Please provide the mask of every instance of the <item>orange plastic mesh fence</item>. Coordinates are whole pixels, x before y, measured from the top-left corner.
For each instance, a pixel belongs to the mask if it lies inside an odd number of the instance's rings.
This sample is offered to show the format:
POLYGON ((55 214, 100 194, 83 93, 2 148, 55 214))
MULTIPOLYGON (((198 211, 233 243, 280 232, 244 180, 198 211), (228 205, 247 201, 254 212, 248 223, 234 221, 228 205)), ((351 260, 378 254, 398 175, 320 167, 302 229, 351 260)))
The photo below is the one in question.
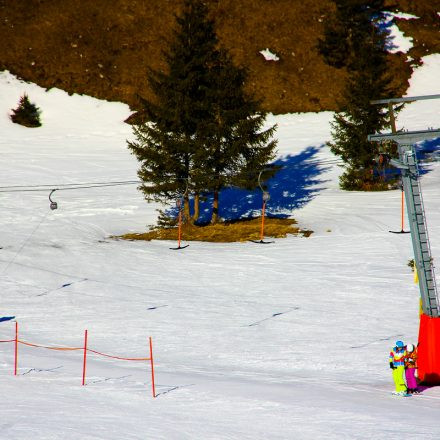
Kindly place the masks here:
POLYGON ((44 348, 52 350, 67 351, 81 350, 84 348, 78 347, 60 347, 48 346, 36 344, 31 343, 20 340, 17 341, 17 342, 24 345, 33 347, 44 348))
MULTIPOLYGON (((24 345, 32 347, 43 348, 51 350, 66 351, 73 351, 84 350, 84 347, 62 347, 48 346, 27 342, 22 340, 18 340, 17 342, 24 345)), ((148 361, 152 359, 148 357, 136 358, 131 358, 127 357, 115 356, 107 354, 91 349, 87 348, 87 352, 91 352, 105 357, 121 360, 134 361, 148 361)), ((5 341, 0 341, 1 342, 15 342, 15 339, 11 340, 5 341)))
POLYGON ((114 356, 102 353, 91 349, 87 349, 87 351, 103 356, 115 359, 131 361, 144 361, 151 360, 151 358, 128 358, 116 356, 114 356))

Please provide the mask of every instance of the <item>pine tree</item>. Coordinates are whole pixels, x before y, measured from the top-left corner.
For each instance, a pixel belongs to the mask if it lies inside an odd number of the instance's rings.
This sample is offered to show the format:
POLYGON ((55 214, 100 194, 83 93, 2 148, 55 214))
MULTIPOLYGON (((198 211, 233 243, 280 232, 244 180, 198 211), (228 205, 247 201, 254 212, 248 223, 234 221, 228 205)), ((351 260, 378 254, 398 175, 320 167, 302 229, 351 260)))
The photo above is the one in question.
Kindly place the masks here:
POLYGON ((15 109, 13 109, 10 118, 13 122, 27 127, 41 127, 40 116, 41 110, 34 104, 29 101, 27 94, 24 94, 19 101, 18 107, 15 109))
POLYGON ((183 17, 176 17, 178 27, 174 32, 174 38, 168 53, 163 54, 168 67, 168 72, 149 72, 149 81, 156 98, 154 102, 143 100, 146 122, 133 126, 137 142, 129 142, 129 148, 142 164, 138 174, 144 183, 140 187, 147 200, 168 202, 184 195, 184 207, 186 220, 190 218, 187 187, 194 167, 194 153, 198 147, 195 135, 200 120, 206 119, 207 115, 203 105, 208 85, 207 80, 210 55, 215 47, 216 42, 211 23, 204 22, 205 8, 202 3, 186 1, 183 17))
POLYGON ((226 186, 236 186, 246 188, 255 187, 259 171, 273 158, 276 145, 276 141, 271 139, 276 129, 275 125, 263 131, 266 113, 259 111, 259 103, 250 96, 246 94, 243 88, 246 76, 245 70, 234 65, 226 50, 218 49, 215 62, 212 66, 211 86, 207 94, 206 104, 210 117, 201 125, 197 135, 205 147, 200 150, 201 155, 197 158, 200 166, 194 176, 200 187, 213 193, 213 200, 212 223, 218 222, 219 192, 226 186))
POLYGON ((171 46, 165 57, 168 67, 168 72, 151 72, 149 79, 156 96, 155 103, 144 101, 147 122, 133 127, 137 142, 129 142, 129 147, 142 164, 138 174, 144 183, 141 188, 148 200, 168 201, 185 192, 185 218, 189 219, 189 201, 187 189, 195 195, 195 213, 192 220, 198 220, 198 195, 214 191, 214 205, 213 220, 217 219, 218 195, 221 188, 237 180, 236 176, 247 172, 252 168, 260 168, 273 157, 274 141, 268 142, 276 127, 260 132, 265 116, 257 110, 258 104, 243 93, 244 70, 234 66, 227 52, 219 47, 212 20, 208 19, 208 9, 202 0, 185 0, 182 17, 177 17, 177 26, 171 46))
POLYGON ((364 1, 358 0, 336 0, 337 12, 333 20, 328 23, 325 35, 330 36, 334 30, 332 37, 320 42, 320 50, 327 62, 336 67, 345 67, 348 72, 348 78, 343 95, 342 110, 335 115, 332 125, 332 134, 333 142, 329 143, 332 152, 340 156, 346 165, 340 180, 341 189, 353 190, 386 189, 388 185, 384 183, 382 177, 373 172, 376 166, 375 159, 378 154, 378 145, 367 140, 368 134, 379 132, 389 124, 389 118, 383 107, 371 104, 372 100, 388 97, 393 94, 390 77, 387 71, 387 58, 388 30, 379 25, 383 19, 384 4, 383 0, 364 1))
POLYGON ((379 153, 379 145, 374 142, 369 142, 367 138, 369 134, 382 131, 389 123, 388 116, 380 106, 372 105, 371 101, 380 97, 388 96, 388 82, 386 78, 386 66, 375 58, 375 51, 369 51, 365 47, 362 54, 371 56, 360 56, 352 63, 356 68, 351 71, 345 90, 345 105, 342 112, 336 113, 332 127, 333 142, 329 143, 331 150, 334 154, 339 155, 346 164, 344 172, 340 178, 341 189, 356 190, 386 189, 387 185, 383 181, 380 175, 373 173, 377 165, 375 161, 379 153))

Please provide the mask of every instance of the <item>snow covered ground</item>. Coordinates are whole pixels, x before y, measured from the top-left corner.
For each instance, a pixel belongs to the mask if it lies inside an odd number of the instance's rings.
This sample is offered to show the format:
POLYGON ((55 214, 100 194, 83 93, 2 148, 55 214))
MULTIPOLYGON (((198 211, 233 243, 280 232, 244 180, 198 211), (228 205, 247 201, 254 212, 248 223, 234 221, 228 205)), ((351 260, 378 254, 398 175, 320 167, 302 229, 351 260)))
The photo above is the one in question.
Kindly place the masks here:
MULTIPOLYGON (((157 205, 147 205, 134 185, 56 191, 53 196, 60 209, 49 210, 49 191, 64 184, 136 180, 137 161, 127 151, 125 140, 131 137, 130 127, 122 122, 129 114, 129 107, 55 90, 47 91, 0 72, 0 280, 2 315, 16 315, 22 340, 45 345, 82 347, 85 328, 89 333, 89 348, 123 357, 148 357, 148 336, 153 338, 156 367, 157 399, 151 397, 149 363, 112 360, 89 353, 87 386, 81 387, 82 359, 80 351, 56 351, 19 345, 18 377, 13 377, 14 345, 0 342, 0 415, 0 438, 11 440, 37 440, 204 439, 439 439, 440 388, 427 389, 423 394, 406 399, 391 396, 392 381, 387 358, 395 339, 416 343, 418 330, 418 291, 407 263, 413 256, 409 234, 395 235, 387 231, 400 229, 400 192, 350 193, 339 191, 337 179, 340 171, 324 142, 330 138, 331 113, 270 116, 268 123, 278 123, 279 159, 314 166, 311 175, 295 174, 300 202, 291 214, 302 226, 315 232, 310 238, 288 237, 265 247, 252 243, 218 244, 194 242, 182 252, 170 251, 171 242, 124 242, 108 237, 130 231, 141 231, 155 222, 157 205), (12 124, 7 117, 24 91, 42 110, 42 128, 31 129, 12 124), (11 192, 11 186, 47 185, 47 191, 11 192)), ((426 165, 422 183, 433 255, 440 259, 440 162, 426 165)), ((398 126, 412 129, 440 126, 440 99, 409 104, 399 116, 398 126)), ((424 58, 424 65, 414 73, 408 95, 439 94, 440 55, 424 58)), ((0 340, 14 338, 14 322, 0 322, 0 340)))

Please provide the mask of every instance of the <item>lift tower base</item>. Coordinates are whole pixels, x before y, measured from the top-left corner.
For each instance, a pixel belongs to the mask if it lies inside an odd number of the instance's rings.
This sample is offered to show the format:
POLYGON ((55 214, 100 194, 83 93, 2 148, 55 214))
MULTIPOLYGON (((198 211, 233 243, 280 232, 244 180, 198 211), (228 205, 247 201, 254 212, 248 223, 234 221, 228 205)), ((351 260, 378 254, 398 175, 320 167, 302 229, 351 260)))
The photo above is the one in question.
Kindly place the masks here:
MULTIPOLYGON (((398 143, 399 160, 391 159, 390 163, 401 170, 410 226, 414 255, 415 269, 418 275, 421 298, 422 312, 420 316, 418 356, 418 375, 421 382, 428 385, 440 385, 440 304, 433 267, 430 247, 421 190, 420 186, 415 143, 425 140, 440 137, 440 130, 426 130, 422 131, 404 132, 368 135, 368 141, 381 141, 390 140, 398 143)), ((389 104, 394 100, 388 100, 389 104)), ((426 100, 432 97, 425 97, 426 100)), ((408 98, 399 98, 403 100, 408 98)))
POLYGON ((440 317, 431 317, 422 313, 420 317, 418 356, 417 365, 418 363, 418 377, 421 382, 428 385, 440 385, 440 317))

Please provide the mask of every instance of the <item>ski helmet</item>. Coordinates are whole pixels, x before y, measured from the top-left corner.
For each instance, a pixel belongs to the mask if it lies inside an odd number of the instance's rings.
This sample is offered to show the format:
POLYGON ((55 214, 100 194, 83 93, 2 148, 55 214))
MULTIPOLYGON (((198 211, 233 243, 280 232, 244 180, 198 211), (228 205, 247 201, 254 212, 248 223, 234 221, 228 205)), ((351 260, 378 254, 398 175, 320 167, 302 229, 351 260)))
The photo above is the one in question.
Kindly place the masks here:
POLYGON ((397 340, 399 341, 396 341, 395 346, 399 348, 403 348, 404 344, 401 340, 397 340))
POLYGON ((413 352, 414 350, 414 345, 412 344, 408 344, 406 348, 408 352, 413 352))

